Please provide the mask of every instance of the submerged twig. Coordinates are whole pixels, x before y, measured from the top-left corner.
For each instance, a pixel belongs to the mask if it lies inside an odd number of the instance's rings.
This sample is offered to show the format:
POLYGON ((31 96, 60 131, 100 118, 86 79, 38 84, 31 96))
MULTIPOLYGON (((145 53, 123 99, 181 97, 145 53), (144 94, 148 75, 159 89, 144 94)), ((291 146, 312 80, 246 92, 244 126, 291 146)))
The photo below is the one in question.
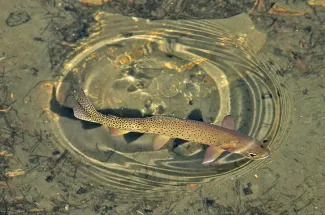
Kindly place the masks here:
POLYGON ((0 109, 0 113, 6 113, 7 112, 12 108, 10 107, 4 109, 0 109))

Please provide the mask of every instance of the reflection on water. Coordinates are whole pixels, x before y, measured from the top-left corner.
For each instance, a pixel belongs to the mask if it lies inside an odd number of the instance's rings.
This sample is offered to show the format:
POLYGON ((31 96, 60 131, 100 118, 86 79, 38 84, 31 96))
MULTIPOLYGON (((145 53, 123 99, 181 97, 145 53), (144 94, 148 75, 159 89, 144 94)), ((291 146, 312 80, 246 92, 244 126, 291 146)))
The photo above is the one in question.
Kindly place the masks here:
POLYGON ((99 13, 97 17, 99 25, 93 27, 93 32, 90 38, 80 42, 80 46, 69 56, 61 72, 62 76, 53 85, 46 82, 42 83, 29 93, 29 97, 39 98, 36 108, 43 108, 47 112, 40 119, 41 124, 56 133, 55 140, 62 151, 67 150, 85 164, 79 169, 85 176, 93 178, 104 185, 135 190, 162 189, 177 185, 185 185, 223 179, 230 174, 246 174, 268 160, 250 162, 239 155, 223 154, 222 162, 217 162, 207 167, 202 165, 203 156, 206 146, 195 143, 184 143, 180 140, 176 140, 166 149, 153 151, 151 142, 152 134, 128 134, 121 137, 110 136, 107 128, 74 119, 71 108, 74 101, 74 92, 82 86, 96 108, 102 112, 127 117, 143 117, 153 115, 162 115, 199 120, 219 125, 224 116, 230 114, 236 118, 238 131, 262 141, 271 148, 271 154, 286 132, 291 102, 285 90, 275 76, 277 68, 268 64, 262 57, 255 54, 263 44, 263 36, 253 29, 246 16, 242 15, 223 21, 208 20, 202 21, 149 21, 99 13), (240 18, 242 25, 235 24, 240 18))

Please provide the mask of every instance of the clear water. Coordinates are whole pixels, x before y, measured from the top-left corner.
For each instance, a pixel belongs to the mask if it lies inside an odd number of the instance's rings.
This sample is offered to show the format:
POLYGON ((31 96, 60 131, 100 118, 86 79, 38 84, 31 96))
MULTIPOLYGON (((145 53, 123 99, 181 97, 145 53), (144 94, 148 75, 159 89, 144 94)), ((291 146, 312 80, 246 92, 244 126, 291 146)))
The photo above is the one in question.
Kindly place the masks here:
POLYGON ((1 111, 1 180, 2 200, 0 204, 0 213, 9 214, 48 213, 53 214, 287 214, 322 214, 325 210, 322 205, 323 173, 322 163, 323 123, 323 74, 316 67, 312 73, 300 73, 301 65, 296 64, 297 68, 287 75, 285 71, 287 56, 273 56, 273 51, 277 44, 263 31, 256 27, 249 16, 244 13, 224 19, 150 20, 96 11, 88 36, 72 44, 68 54, 56 68, 48 68, 49 63, 42 60, 48 50, 42 41, 37 46, 22 35, 10 39, 10 35, 22 31, 30 32, 30 22, 16 28, 1 26, 5 40, 0 44, 6 52, 0 62, 3 66, 3 75, 0 80, 2 96, 0 102, 1 111), (263 142, 271 151, 271 157, 257 161, 251 161, 239 155, 226 153, 215 162, 208 166, 202 165, 206 145, 175 140, 166 147, 157 151, 152 150, 152 135, 133 133, 117 137, 110 136, 108 128, 75 119, 72 110, 76 93, 82 87, 97 109, 103 113, 127 117, 142 117, 161 115, 192 119, 219 125, 225 115, 232 114, 236 120, 236 129, 263 142), (23 175, 9 176, 15 172, 23 175))

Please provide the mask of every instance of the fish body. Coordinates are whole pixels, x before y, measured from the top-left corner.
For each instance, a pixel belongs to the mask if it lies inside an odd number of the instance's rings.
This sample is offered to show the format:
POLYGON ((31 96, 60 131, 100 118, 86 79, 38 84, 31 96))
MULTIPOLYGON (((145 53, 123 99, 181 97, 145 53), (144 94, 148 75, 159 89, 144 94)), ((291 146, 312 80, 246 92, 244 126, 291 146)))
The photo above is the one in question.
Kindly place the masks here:
POLYGON ((251 159, 260 159, 265 158, 270 154, 269 150, 265 148, 254 139, 234 131, 234 122, 229 116, 224 118, 223 126, 219 126, 207 123, 185 119, 181 119, 172 117, 158 116, 143 118, 123 118, 111 115, 104 115, 97 111, 88 99, 82 89, 73 108, 75 117, 79 119, 101 124, 109 127, 112 134, 115 135, 121 135, 129 132, 148 133, 156 134, 153 141, 153 148, 157 150, 167 143, 169 140, 177 138, 192 142, 196 142, 204 144, 210 145, 205 154, 204 163, 209 163, 213 161, 224 151, 241 154, 251 159))

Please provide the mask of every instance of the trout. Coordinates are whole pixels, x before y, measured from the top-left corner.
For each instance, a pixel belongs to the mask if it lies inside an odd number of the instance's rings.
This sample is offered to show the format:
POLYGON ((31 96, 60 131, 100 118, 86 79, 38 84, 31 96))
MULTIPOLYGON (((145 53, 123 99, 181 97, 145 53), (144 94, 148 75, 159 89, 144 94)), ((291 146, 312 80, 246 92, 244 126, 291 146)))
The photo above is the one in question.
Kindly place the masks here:
POLYGON ((104 125, 109 128, 109 130, 112 136, 116 136, 123 135, 130 132, 147 133, 155 134, 153 141, 153 149, 158 150, 168 143, 171 140, 176 138, 192 142, 197 142, 203 144, 209 145, 204 156, 203 164, 209 164, 215 160, 225 151, 232 153, 240 154, 250 159, 256 160, 259 159, 263 159, 269 156, 270 151, 255 139, 246 135, 243 135, 235 131, 235 125, 234 118, 229 115, 224 118, 220 126, 198 121, 164 116, 155 116, 143 118, 124 118, 111 115, 105 115, 97 111, 95 108, 86 96, 83 90, 81 89, 78 95, 73 109, 75 117, 81 120, 87 121, 104 125))

